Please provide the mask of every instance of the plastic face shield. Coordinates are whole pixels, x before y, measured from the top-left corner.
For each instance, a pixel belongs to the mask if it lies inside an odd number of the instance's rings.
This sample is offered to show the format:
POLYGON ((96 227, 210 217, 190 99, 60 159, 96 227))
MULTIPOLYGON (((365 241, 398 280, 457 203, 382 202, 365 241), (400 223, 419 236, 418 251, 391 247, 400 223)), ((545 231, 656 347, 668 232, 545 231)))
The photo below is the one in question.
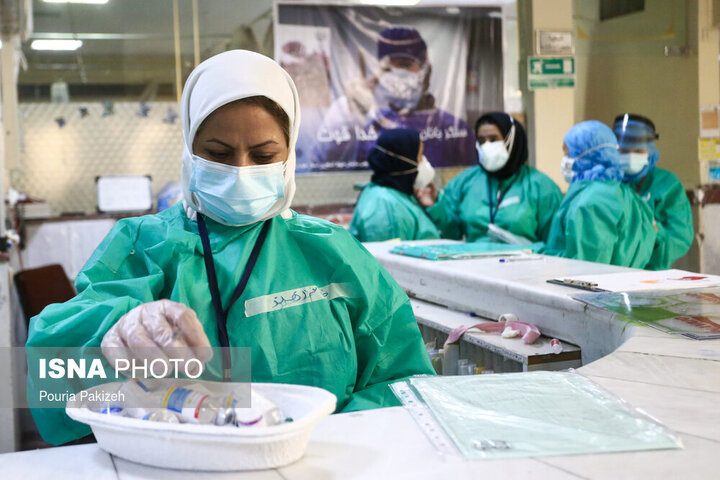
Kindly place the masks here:
POLYGON ((655 127, 652 121, 645 117, 638 115, 627 113, 623 115, 616 117, 613 128, 613 130, 617 138, 621 152, 625 151, 640 150, 648 150, 660 136, 655 132, 655 127))

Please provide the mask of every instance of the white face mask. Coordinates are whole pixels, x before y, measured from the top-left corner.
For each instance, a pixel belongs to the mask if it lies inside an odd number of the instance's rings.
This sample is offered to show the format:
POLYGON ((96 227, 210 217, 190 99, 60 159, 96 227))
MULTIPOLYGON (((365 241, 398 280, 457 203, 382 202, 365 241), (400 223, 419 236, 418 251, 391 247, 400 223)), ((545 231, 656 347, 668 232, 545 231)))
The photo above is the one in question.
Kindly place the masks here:
POLYGON ((424 80, 427 72, 425 68, 416 73, 405 69, 392 67, 389 71, 386 71, 379 76, 377 90, 381 104, 386 103, 394 108, 401 110, 406 109, 410 109, 416 106, 422 96, 424 88, 424 80))
POLYGON ((476 141, 476 150, 478 153, 478 160, 485 170, 492 172, 496 172, 505 166, 508 160, 509 156, 504 140, 499 140, 494 142, 486 142, 480 145, 476 141))
POLYGON ((574 172, 572 168, 575 161, 575 159, 571 158, 566 155, 564 155, 561 161, 561 169, 563 176, 567 183, 571 183, 574 175, 574 172))
POLYGON ((630 152, 620 154, 620 168, 628 175, 634 175, 640 172, 649 162, 648 157, 648 153, 630 152))
POLYGON ((421 162, 418 164, 417 168, 418 172, 414 184, 414 188, 423 188, 430 184, 433 180, 435 175, 435 170, 425 156, 423 155, 421 162))

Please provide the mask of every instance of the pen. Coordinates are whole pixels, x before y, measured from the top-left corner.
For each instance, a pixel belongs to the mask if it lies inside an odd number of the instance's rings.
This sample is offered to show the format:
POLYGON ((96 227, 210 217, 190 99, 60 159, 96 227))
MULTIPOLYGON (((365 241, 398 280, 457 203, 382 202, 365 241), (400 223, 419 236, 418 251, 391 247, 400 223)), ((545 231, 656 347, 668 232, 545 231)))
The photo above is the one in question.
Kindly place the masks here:
POLYGON ((500 263, 504 263, 522 261, 540 260, 544 257, 539 255, 537 256, 522 256, 514 257, 500 258, 499 261, 500 263))

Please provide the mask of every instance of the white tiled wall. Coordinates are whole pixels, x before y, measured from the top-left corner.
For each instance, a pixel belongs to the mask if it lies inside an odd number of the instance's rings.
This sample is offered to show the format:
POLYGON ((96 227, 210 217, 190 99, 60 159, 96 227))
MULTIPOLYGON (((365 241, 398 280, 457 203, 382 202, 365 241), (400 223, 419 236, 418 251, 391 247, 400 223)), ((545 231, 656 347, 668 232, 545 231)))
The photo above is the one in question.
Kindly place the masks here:
POLYGON ((150 102, 147 117, 141 117, 139 102, 118 102, 114 104, 114 115, 103 116, 104 107, 100 102, 88 103, 71 102, 66 104, 28 103, 20 105, 22 136, 21 165, 9 173, 13 187, 34 197, 49 201, 54 215, 69 211, 91 213, 96 211, 95 177, 102 175, 152 175, 154 195, 167 181, 180 179, 182 136, 179 118, 172 124, 163 122, 169 107, 177 111, 176 102, 150 102), (89 114, 81 119, 80 107, 87 107, 89 114), (57 122, 60 117, 67 123, 61 128, 57 122))
MULTIPOLYGON (((100 102, 88 103, 72 102, 67 104, 29 103, 20 105, 22 132, 22 162, 20 167, 9 172, 12 185, 15 189, 50 203, 54 216, 64 212, 77 212, 94 213, 96 209, 95 177, 102 175, 152 175, 154 196, 167 181, 180 179, 182 144, 182 133, 179 118, 172 124, 162 122, 169 108, 178 110, 176 102, 149 102, 150 110, 147 117, 140 117, 140 105, 136 102, 118 102, 114 104, 114 115, 102 117, 104 108, 100 102), (80 107, 87 107, 89 115, 81 119, 80 107), (56 121, 61 117, 67 123, 61 128, 56 121)), ((359 192, 353 190, 353 185, 366 183, 370 176, 369 172, 355 172, 307 175, 298 177, 294 205, 353 204, 359 192)))

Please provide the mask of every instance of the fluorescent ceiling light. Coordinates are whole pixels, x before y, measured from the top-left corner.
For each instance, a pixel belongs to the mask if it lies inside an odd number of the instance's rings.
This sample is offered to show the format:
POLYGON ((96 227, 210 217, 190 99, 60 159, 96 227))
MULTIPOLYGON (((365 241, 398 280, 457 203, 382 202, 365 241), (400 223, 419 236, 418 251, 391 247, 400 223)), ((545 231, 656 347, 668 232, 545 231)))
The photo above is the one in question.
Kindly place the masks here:
POLYGON ((76 50, 82 46, 83 42, 80 40, 52 40, 38 39, 32 41, 31 46, 32 50, 42 50, 65 51, 69 51, 76 50))
POLYGON ((109 0, 44 0, 45 3, 67 3, 90 4, 97 4, 99 5, 108 3, 109 0))

